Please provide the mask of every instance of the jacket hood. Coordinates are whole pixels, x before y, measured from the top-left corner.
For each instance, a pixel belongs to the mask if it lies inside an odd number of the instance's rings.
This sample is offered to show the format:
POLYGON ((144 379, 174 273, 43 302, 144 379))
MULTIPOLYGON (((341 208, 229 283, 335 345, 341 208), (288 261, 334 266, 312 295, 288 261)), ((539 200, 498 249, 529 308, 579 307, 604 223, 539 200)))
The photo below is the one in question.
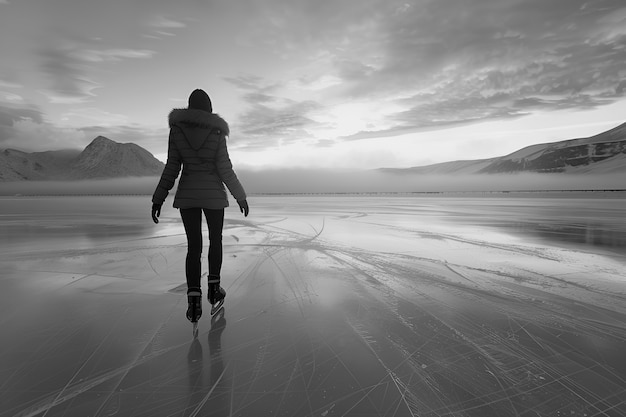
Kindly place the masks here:
POLYGON ((228 123, 216 113, 209 113, 204 110, 183 108, 181 109, 173 109, 170 113, 168 118, 169 126, 177 125, 181 128, 181 125, 188 125, 208 129, 217 128, 221 130, 228 136, 230 134, 228 123))
POLYGON ((173 109, 168 116, 169 127, 171 128, 175 126, 181 129, 190 145, 193 149, 198 150, 204 142, 207 136, 211 133, 221 133, 227 136, 230 134, 229 127, 227 122, 217 114, 195 109, 184 108, 182 109, 173 109), (220 132, 215 132, 217 130, 220 132))

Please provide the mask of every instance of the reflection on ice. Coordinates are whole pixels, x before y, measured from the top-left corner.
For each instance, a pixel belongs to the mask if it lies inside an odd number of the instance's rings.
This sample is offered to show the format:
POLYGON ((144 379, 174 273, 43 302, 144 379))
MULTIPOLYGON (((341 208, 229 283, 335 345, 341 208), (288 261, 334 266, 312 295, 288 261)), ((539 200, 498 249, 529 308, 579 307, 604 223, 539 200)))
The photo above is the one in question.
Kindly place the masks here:
POLYGON ((547 193, 539 198, 533 198, 534 194, 518 193, 517 198, 503 197, 495 205, 493 199, 486 198, 467 201, 451 201, 453 208, 447 212, 447 217, 461 224, 473 224, 504 229, 508 231, 538 238, 545 242, 568 243, 580 248, 584 246, 609 249, 626 254, 626 224, 623 219, 625 212, 622 198, 609 198, 616 196, 611 193, 593 198, 583 198, 585 194, 572 197, 556 193, 547 193))
POLYGON ((175 209, 164 208, 159 226, 150 223, 148 197, 7 199, 2 201, 1 233, 0 328, 5 336, 0 351, 0 416, 124 415, 143 416, 266 415, 337 416, 511 416, 526 415, 625 416, 626 283, 624 279, 624 196, 571 198, 510 196, 405 197, 251 197, 251 217, 244 219, 227 214, 224 236, 225 258, 222 282, 228 293, 225 310, 214 317, 204 314, 197 339, 191 338, 191 326, 184 317, 186 300, 179 288, 184 282, 185 237, 175 209))

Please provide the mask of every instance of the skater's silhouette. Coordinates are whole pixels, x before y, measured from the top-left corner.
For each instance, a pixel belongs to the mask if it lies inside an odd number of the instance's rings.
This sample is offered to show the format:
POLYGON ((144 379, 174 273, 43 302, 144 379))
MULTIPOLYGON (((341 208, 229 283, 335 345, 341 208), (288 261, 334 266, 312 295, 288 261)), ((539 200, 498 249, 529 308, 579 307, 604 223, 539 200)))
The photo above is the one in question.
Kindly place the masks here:
POLYGON ((225 208, 229 205, 224 184, 236 200, 242 213, 247 217, 249 210, 246 194, 232 167, 227 148, 226 138, 229 134, 229 127, 226 121, 213 112, 211 100, 204 90, 196 89, 190 94, 187 108, 171 110, 168 121, 170 128, 167 163, 152 198, 152 220, 158 224, 162 205, 177 178, 182 166, 182 172, 173 204, 180 212, 187 238, 188 249, 185 267, 187 285, 188 307, 186 315, 189 320, 195 323, 202 314, 201 295, 202 213, 206 219, 209 231, 209 246, 208 261, 209 267, 207 297, 212 306, 212 315, 221 306, 226 293, 220 285, 220 274, 222 263, 222 234, 225 208))

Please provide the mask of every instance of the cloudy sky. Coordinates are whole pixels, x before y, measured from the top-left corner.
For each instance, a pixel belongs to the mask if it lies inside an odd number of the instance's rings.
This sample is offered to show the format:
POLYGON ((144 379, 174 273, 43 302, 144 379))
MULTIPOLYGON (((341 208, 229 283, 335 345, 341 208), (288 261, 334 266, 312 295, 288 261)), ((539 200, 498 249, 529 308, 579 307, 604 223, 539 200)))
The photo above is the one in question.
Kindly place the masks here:
POLYGON ((167 147, 167 114, 173 107, 186 107, 188 94, 195 88, 204 88, 213 99, 214 109, 232 125, 229 147, 236 168, 363 168, 415 166, 458 159, 474 159, 503 155, 527 145, 592 135, 626 121, 626 4, 621 0, 225 0, 0 0, 0 147, 33 151, 85 146, 99 134, 119 142, 136 142, 164 161, 167 147))

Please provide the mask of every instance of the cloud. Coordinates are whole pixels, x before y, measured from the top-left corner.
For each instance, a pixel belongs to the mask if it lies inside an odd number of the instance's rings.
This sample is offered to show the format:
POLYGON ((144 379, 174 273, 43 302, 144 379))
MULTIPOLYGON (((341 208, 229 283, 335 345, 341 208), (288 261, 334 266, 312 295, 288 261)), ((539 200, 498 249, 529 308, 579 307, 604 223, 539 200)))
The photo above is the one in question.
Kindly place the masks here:
MULTIPOLYGON (((132 125, 99 126, 95 125, 78 128, 59 126, 44 122, 40 122, 27 119, 14 122, 7 138, 0 143, 0 148, 12 148, 28 152, 67 149, 82 149, 98 136, 104 136, 119 143, 135 143, 153 153, 162 148, 167 143, 168 131, 164 128, 148 128, 144 126, 132 125)), ((0 134, 3 129, 0 125, 0 134)))
POLYGON ((342 79, 337 76, 325 74, 321 74, 323 75, 313 76, 306 75, 302 77, 295 81, 297 87, 305 90, 316 91, 325 90, 329 88, 338 86, 343 83, 342 79))
POLYGON ((376 70, 374 66, 365 63, 355 59, 349 58, 337 58, 334 63, 337 73, 337 77, 344 80, 348 80, 352 82, 357 81, 362 81, 367 80, 370 76, 374 74, 376 70))
POLYGON ((187 26, 185 23, 172 19, 162 16, 158 16, 152 21, 150 25, 157 28, 168 29, 184 28, 187 26))
POLYGON ((166 127, 153 128, 130 123, 126 116, 102 111, 96 108, 89 107, 70 110, 64 113, 63 117, 69 118, 76 124, 72 125, 56 125, 47 121, 41 111, 36 108, 26 108, 12 107, 0 104, 0 149, 11 148, 29 152, 65 149, 82 149, 98 136, 102 135, 115 141, 125 143, 130 142, 135 143, 153 152, 164 147, 167 142, 168 132, 166 127))
POLYGON ((92 91, 100 86, 98 83, 87 78, 88 68, 80 57, 76 56, 75 51, 69 48, 48 47, 40 50, 39 52, 41 59, 41 70, 47 76, 51 87, 44 92, 52 103, 78 103, 83 102, 94 95, 92 91))
POLYGON ((317 103, 308 101, 302 102, 293 102, 289 100, 273 99, 274 102, 279 102, 278 106, 269 106, 264 104, 258 103, 241 115, 240 122, 237 126, 241 134, 250 138, 260 138, 264 140, 257 145, 266 146, 272 142, 284 144, 312 136, 307 132, 307 128, 314 127, 319 125, 307 115, 319 107, 317 103))
POLYGON ((39 53, 41 71, 46 75, 49 82, 49 87, 41 91, 52 103, 61 104, 72 104, 85 103, 91 101, 95 95, 94 90, 103 87, 100 83, 92 77, 98 68, 97 65, 106 62, 115 62, 127 59, 148 59, 153 57, 156 52, 148 49, 113 48, 99 49, 91 47, 89 42, 68 41, 60 44, 40 48, 39 53))
POLYGON ((12 148, 28 152, 64 149, 74 149, 79 148, 79 144, 85 143, 87 140, 84 133, 77 129, 69 128, 61 128, 42 121, 37 121, 30 119, 22 119, 14 122, 7 138, 1 142, 4 148, 12 148))
POLYGON ((296 101, 276 94, 284 87, 279 83, 269 83, 261 77, 247 75, 236 77, 225 77, 224 80, 238 87, 243 93, 242 98, 248 106, 246 110, 241 113, 236 124, 236 132, 233 136, 233 143, 240 148, 264 148, 283 145, 313 137, 309 130, 321 126, 310 115, 322 107, 319 104, 311 100, 296 101))
POLYGON ((9 141, 15 138, 17 134, 15 124, 24 121, 32 121, 36 123, 42 123, 43 119, 42 112, 36 108, 30 108, 16 107, 0 104, 0 147, 4 148, 8 147, 9 141))
POLYGON ((278 88, 279 84, 277 83, 269 83, 260 76, 251 75, 242 75, 234 77, 223 77, 224 80, 238 88, 244 91, 251 91, 259 93, 266 93, 274 91, 278 88))
POLYGON ((156 51, 144 49, 112 49, 100 50, 86 49, 84 50, 79 50, 72 53, 73 56, 82 61, 89 62, 119 61, 122 59, 148 59, 153 57, 156 53, 156 51))
POLYGON ((60 119, 65 125, 71 126, 77 128, 97 124, 104 127, 109 126, 127 125, 129 119, 128 115, 107 112, 95 107, 85 106, 80 106, 67 110, 61 114, 60 119))
POLYGON ((0 79, 0 88, 21 88, 24 86, 18 83, 5 79, 0 79))
POLYGON ((7 102, 23 102, 24 98, 21 96, 12 92, 0 91, 0 100, 7 102))
POLYGON ((42 112, 36 108, 24 108, 10 107, 0 104, 0 124, 4 126, 11 125, 16 121, 27 120, 32 120, 36 122, 41 123, 43 120, 42 112))
POLYGON ((160 15, 152 19, 148 24, 148 26, 155 30, 151 33, 141 35, 144 37, 154 39, 161 39, 164 37, 172 37, 177 35, 171 30, 187 28, 187 24, 178 20, 177 20, 160 15))
POLYGON ((610 104, 624 96, 620 83, 623 78, 622 62, 626 59, 626 37, 604 38, 597 33, 598 21, 611 10, 580 11, 581 2, 562 1, 534 3, 489 0, 465 2, 461 5, 453 2, 427 2, 418 7, 408 7, 401 15, 383 17, 377 26, 382 44, 376 48, 385 53, 380 68, 371 70, 362 82, 354 83, 351 93, 358 97, 369 97, 403 95, 401 101, 408 108, 389 118, 398 122, 398 130, 519 116, 533 110, 528 104, 533 101, 546 111, 573 108, 584 109, 610 104))
MULTIPOLYGON (((607 0, 596 3, 572 0, 537 2, 510 0, 427 1, 395 1, 372 0, 360 2, 319 2, 314 8, 300 2, 273 1, 257 15, 248 42, 269 48, 278 56, 303 68, 303 76, 298 79, 301 87, 322 95, 315 98, 318 103, 331 101, 339 97, 357 102, 369 101, 394 104, 395 111, 362 132, 366 135, 403 133, 412 129, 423 129, 524 116, 539 110, 588 109, 608 105, 624 98, 626 50, 626 10, 619 0, 607 0)), ((242 89, 254 89, 259 80, 252 78, 229 80, 242 89)), ((285 94, 297 105, 303 100, 285 94)))

